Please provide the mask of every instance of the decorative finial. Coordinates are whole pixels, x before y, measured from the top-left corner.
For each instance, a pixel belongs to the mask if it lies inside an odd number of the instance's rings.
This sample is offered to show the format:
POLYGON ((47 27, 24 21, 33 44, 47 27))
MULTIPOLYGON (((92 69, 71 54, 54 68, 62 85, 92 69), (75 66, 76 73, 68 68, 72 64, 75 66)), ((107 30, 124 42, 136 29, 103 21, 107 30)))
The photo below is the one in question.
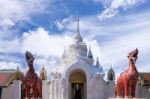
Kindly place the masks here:
POLYGON ((80 32, 79 19, 79 15, 77 18, 77 29, 76 33, 77 31, 75 38, 74 39, 75 43, 78 43, 83 41, 82 36, 81 38, 80 32))
POLYGON ((80 28, 79 23, 80 19, 79 21, 79 16, 77 16, 77 33, 80 33, 80 29, 79 26, 80 28))

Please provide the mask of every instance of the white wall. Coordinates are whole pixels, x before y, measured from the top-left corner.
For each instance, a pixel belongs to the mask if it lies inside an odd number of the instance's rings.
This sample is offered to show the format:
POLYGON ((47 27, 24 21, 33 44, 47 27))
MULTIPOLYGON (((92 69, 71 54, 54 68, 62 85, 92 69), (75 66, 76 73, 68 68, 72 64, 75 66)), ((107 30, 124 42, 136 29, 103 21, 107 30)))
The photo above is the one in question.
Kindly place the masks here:
POLYGON ((12 99, 13 95, 13 90, 12 86, 14 85, 11 85, 6 88, 2 88, 2 94, 1 99, 12 99))
POLYGON ((2 95, 1 99, 21 99, 21 81, 16 80, 12 82, 14 83, 12 84, 11 84, 7 87, 6 88, 2 88, 2 95))
POLYGON ((145 98, 150 99, 150 94, 149 90, 143 87, 139 84, 137 84, 136 87, 136 97, 141 98, 145 98))
MULTIPOLYGON (((49 99, 69 99, 71 98, 69 94, 70 94, 71 90, 69 89, 71 89, 69 85, 70 85, 69 80, 69 75, 75 70, 79 69, 83 71, 85 73, 86 77, 86 85, 87 91, 86 96, 87 94, 87 99, 108 99, 109 97, 113 97, 114 95, 114 81, 109 81, 108 83, 103 79, 102 75, 94 75, 92 74, 96 73, 89 68, 92 68, 87 65, 75 64, 76 65, 69 67, 71 68, 68 68, 65 74, 66 74, 64 78, 63 77, 63 81, 62 78, 58 79, 52 79, 51 84, 50 90, 51 96, 49 99)), ((55 73, 54 75, 56 76, 55 73)))
POLYGON ((88 93, 88 98, 86 99, 108 99, 109 97, 113 97, 114 95, 114 81, 111 81, 107 82, 102 79, 104 78, 93 78, 87 83, 89 83, 87 87, 88 87, 88 91, 87 95, 88 93))
POLYGON ((42 99, 49 99, 49 90, 50 92, 49 87, 49 82, 47 80, 43 80, 45 81, 42 81, 42 99))
POLYGON ((21 99, 21 83, 23 83, 19 80, 15 80, 14 82, 13 80, 13 99, 21 99))
MULTIPOLYGON (((108 99, 110 97, 114 97, 114 81, 105 82, 103 79, 104 78, 97 79, 99 78, 92 78, 88 80, 87 83, 87 99, 108 99)), ((69 84, 67 79, 66 78, 62 84, 62 81, 60 80, 53 80, 51 81, 51 85, 49 86, 52 86, 48 88, 50 88, 49 90, 51 94, 49 94, 49 99, 68 99, 69 93, 69 89, 70 89, 68 84, 69 84)), ((47 98, 42 98, 45 99, 47 98)))

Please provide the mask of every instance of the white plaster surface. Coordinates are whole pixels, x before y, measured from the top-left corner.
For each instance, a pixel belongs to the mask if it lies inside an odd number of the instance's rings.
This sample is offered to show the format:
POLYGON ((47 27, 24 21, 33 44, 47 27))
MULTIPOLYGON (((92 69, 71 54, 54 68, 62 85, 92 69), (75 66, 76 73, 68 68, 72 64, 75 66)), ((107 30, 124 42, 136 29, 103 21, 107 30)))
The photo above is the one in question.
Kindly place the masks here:
MULTIPOLYGON (((74 43, 69 46, 68 51, 64 51, 66 52, 63 54, 61 65, 60 63, 59 65, 54 67, 51 74, 52 74, 52 78, 51 83, 49 88, 51 95, 48 96, 50 96, 49 99, 71 99, 71 85, 69 81, 70 74, 76 70, 80 70, 83 71, 86 77, 86 82, 84 83, 85 93, 85 99, 107 99, 114 96, 114 81, 105 81, 104 78, 104 74, 102 66, 98 66, 94 65, 94 59, 88 57, 87 54, 87 48, 85 43, 80 40, 76 40, 79 42, 74 43)), ((75 38, 78 39, 78 37, 75 38)), ((79 38, 81 38, 80 36, 79 38)), ((92 52, 91 53, 92 55, 92 52)))
POLYGON ((150 99, 150 94, 149 90, 143 87, 139 84, 137 84, 136 87, 136 96, 139 98, 145 98, 150 99))
POLYGON ((49 94, 50 96, 49 91, 49 82, 47 80, 43 80, 45 81, 42 81, 42 98, 45 99, 49 99, 49 94))
POLYGON ((21 81, 16 80, 12 82, 14 83, 5 88, 2 88, 2 94, 1 99, 21 99, 21 81))

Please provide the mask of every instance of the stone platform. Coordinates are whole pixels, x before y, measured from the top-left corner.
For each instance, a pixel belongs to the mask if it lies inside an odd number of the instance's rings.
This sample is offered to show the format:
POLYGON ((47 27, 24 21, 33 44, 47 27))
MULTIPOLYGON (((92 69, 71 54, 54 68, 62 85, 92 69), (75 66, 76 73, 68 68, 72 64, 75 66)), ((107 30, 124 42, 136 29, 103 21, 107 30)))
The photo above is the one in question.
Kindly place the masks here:
POLYGON ((111 99, 149 99, 147 98, 108 98, 111 99))

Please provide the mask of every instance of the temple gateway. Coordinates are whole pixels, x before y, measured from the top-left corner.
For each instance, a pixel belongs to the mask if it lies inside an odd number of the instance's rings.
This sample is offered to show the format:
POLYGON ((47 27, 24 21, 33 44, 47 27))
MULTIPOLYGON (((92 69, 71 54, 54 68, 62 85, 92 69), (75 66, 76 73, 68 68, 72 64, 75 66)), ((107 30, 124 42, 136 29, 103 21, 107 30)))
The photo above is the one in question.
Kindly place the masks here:
POLYGON ((96 64, 94 64, 93 54, 89 46, 89 49, 87 49, 87 46, 83 40, 83 39, 80 34, 79 29, 79 19, 77 22, 77 31, 73 41, 74 41, 69 47, 67 51, 64 51, 63 55, 62 56, 62 61, 60 65, 55 67, 52 71, 52 80, 50 85, 49 94, 50 92, 49 98, 52 99, 106 99, 114 96, 114 75, 113 69, 110 75, 111 76, 109 80, 107 81, 104 80, 104 73, 103 68, 100 64, 98 59, 97 57, 96 64))
MULTIPOLYGON (((111 98, 116 97, 116 92, 117 96, 124 97, 124 95, 118 94, 118 90, 121 90, 117 88, 117 92, 116 91, 116 86, 119 88, 126 88, 126 86, 124 87, 118 86, 120 85, 124 85, 120 82, 122 81, 117 81, 121 83, 115 84, 115 73, 112 67, 110 69, 106 74, 104 73, 103 68, 100 64, 98 58, 94 61, 93 56, 90 46, 88 49, 86 44, 81 36, 79 29, 79 18, 77 21, 77 31, 73 40, 73 42, 63 54, 62 57, 61 63, 53 68, 51 72, 51 80, 47 80, 47 73, 45 68, 43 67, 41 70, 40 75, 37 75, 34 70, 34 59, 33 55, 29 52, 26 52, 25 54, 27 65, 27 71, 24 72, 26 73, 21 73, 17 67, 17 70, 1 70, 0 73, 0 99, 107 99, 111 98), (107 80, 104 80, 104 76, 107 76, 107 80)), ((150 99, 150 94, 149 89, 150 87, 143 87, 144 85, 144 77, 150 77, 147 72, 147 76, 142 76, 141 72, 138 80, 138 72, 136 72, 136 82, 132 83, 136 86, 135 95, 136 97, 150 99)), ((126 93, 127 97, 130 97, 130 93, 126 93)), ((135 57, 133 53, 131 59, 135 57)), ((147 81, 150 81, 150 79, 147 79, 147 81)), ((149 83, 146 85, 150 86, 149 83)), ((126 75, 126 72, 123 73, 126 75)))

